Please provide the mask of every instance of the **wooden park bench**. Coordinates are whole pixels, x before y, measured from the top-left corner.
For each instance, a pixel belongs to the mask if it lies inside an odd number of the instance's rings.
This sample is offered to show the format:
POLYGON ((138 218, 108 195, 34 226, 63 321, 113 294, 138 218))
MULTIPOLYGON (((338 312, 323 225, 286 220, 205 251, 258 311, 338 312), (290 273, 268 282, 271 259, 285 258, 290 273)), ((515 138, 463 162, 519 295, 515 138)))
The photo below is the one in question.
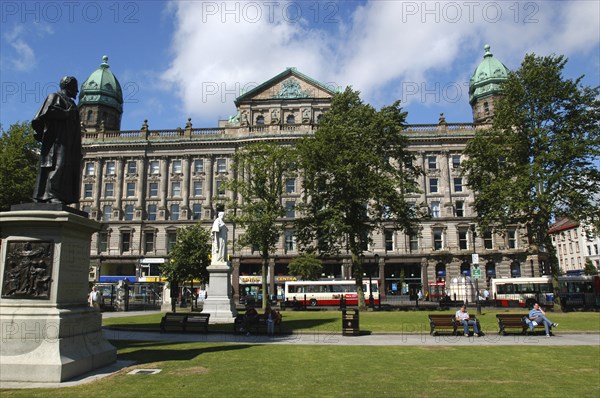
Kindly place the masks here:
MULTIPOLYGON (((452 330, 452 335, 462 334, 463 326, 461 322, 456 320, 454 315, 439 315, 429 314, 430 329, 430 333, 432 336, 438 334, 438 329, 443 329, 452 330)), ((484 334, 481 328, 479 321, 472 315, 469 320, 474 320, 477 324, 480 337, 484 334)))
MULTIPOLYGON (((530 326, 528 320, 528 314, 497 314, 496 317, 498 322, 499 330, 499 334, 505 335, 508 333, 506 329, 517 329, 520 334, 528 334, 530 330, 530 326)), ((534 326, 534 331, 536 327, 537 328, 544 328, 544 324, 539 324, 534 326)))
MULTIPOLYGON (((267 332, 267 324, 266 319, 263 314, 258 317, 257 322, 251 323, 248 327, 249 331, 244 329, 245 325, 245 315, 240 315, 235 318, 233 328, 234 334, 243 333, 249 333, 247 332, 258 334, 264 333, 265 335, 267 332)), ((276 311, 278 316, 275 322, 274 328, 277 333, 282 334, 282 316, 279 311, 276 311)))
POLYGON ((196 332, 201 331, 208 332, 208 325, 210 314, 206 313, 191 314, 187 313, 167 313, 161 318, 160 329, 162 334, 169 331, 196 332))
POLYGON ((457 325, 455 321, 454 316, 449 314, 442 315, 428 314, 430 326, 430 334, 433 336, 438 334, 439 329, 444 329, 452 331, 452 335, 457 335, 457 325))
POLYGON ((507 329, 517 329, 521 334, 525 334, 527 332, 528 326, 524 318, 528 316, 527 314, 496 314, 499 330, 499 334, 503 335, 507 335, 507 329))

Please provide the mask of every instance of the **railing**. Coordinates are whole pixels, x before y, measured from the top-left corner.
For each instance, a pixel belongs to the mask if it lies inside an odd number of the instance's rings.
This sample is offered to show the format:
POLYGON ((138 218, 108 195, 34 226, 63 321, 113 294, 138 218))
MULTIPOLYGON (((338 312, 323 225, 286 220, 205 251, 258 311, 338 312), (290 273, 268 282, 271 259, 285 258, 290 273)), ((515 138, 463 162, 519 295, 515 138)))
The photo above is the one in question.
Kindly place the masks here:
MULTIPOLYGON (((99 131, 83 132, 82 136, 84 141, 123 141, 146 140, 191 140, 220 135, 224 138, 237 138, 249 135, 259 135, 289 133, 311 133, 317 130, 318 124, 285 124, 281 125, 262 125, 227 127, 174 129, 146 130, 99 131)), ((441 124, 419 124, 407 125, 404 132, 410 135, 414 134, 419 135, 423 134, 430 135, 466 132, 475 130, 476 126, 471 123, 443 123, 441 124)))

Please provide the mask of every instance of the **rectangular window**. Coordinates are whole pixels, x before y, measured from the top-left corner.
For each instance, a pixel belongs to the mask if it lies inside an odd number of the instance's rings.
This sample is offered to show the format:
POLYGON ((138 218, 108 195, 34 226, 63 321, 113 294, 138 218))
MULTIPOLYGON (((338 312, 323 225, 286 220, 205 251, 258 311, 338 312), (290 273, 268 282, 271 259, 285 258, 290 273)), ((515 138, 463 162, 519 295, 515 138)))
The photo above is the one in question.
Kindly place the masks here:
POLYGON ((507 231, 508 243, 508 248, 511 249, 516 249, 517 247, 516 230, 512 229, 511 229, 507 231))
POLYGON ((128 182, 126 186, 126 196, 129 197, 134 197, 135 195, 135 182, 128 182))
POLYGON ((224 173, 227 171, 226 166, 226 159, 222 158, 220 158, 216 160, 217 166, 217 172, 220 173, 224 173))
POLYGON ((176 197, 181 197, 181 182, 177 181, 173 181, 171 184, 171 196, 176 197))
POLYGON ((150 253, 154 251, 154 232, 146 232, 144 235, 144 247, 145 253, 150 253))
POLYGON ((130 174, 136 174, 137 172, 137 165, 136 161, 129 161, 127 164, 127 173, 130 174))
POLYGON ((294 233, 294 231, 285 231, 285 248, 286 252, 293 251, 297 250, 296 249, 296 237, 294 233))
POLYGON ((130 204, 125 206, 125 219, 126 221, 130 221, 133 220, 134 210, 134 206, 130 204))
POLYGON ((456 201, 455 204, 455 216, 458 217, 464 217, 464 201, 456 201))
POLYGON ((385 249, 387 251, 392 251, 394 250, 394 246, 393 242, 394 232, 390 230, 386 230, 384 231, 385 249))
POLYGON ((493 242, 492 235, 491 231, 485 231, 484 234, 483 238, 484 240, 484 248, 489 250, 493 248, 493 242))
POLYGON ((108 246, 108 233, 104 232, 102 232, 98 234, 98 251, 102 253, 107 252, 108 246))
POLYGON ((154 160, 149 162, 149 170, 150 174, 154 175, 158 175, 160 172, 160 164, 158 160, 154 160))
POLYGON ((197 197, 201 197, 203 194, 203 182, 201 181, 194 181, 193 186, 193 196, 197 197))
POLYGON ((130 251, 131 241, 131 233, 129 232, 122 232, 121 237, 121 252, 128 252, 130 251))
POLYGON ((441 230, 434 230, 433 233, 433 246, 434 250, 442 250, 443 248, 443 234, 441 230))
POLYGON ((285 203, 286 213, 286 218, 295 218, 295 202, 293 201, 288 201, 285 203))
POLYGON ((410 252, 417 252, 419 247, 418 242, 418 236, 416 235, 411 235, 409 238, 409 248, 410 252))
POLYGON ((202 205, 198 203, 194 203, 196 204, 193 204, 193 219, 196 220, 200 220, 202 215, 202 205))
POLYGON ((104 196, 107 197, 112 197, 114 194, 114 184, 112 183, 106 183, 105 185, 104 196))
POLYGON ((84 198, 92 198, 93 196, 93 184, 89 183, 85 183, 87 184, 84 184, 84 198))
POLYGON ((295 193, 296 191, 296 180, 293 178, 288 178, 290 179, 286 179, 286 193, 295 193))
POLYGON ((437 193, 438 191, 438 179, 436 178, 430 178, 429 181, 430 189, 430 193, 437 193))
POLYGON ((149 197, 158 197, 158 183, 156 182, 151 182, 149 185, 149 197))
POLYGON ((225 191, 223 181, 219 181, 221 180, 217 181, 216 182, 216 192, 218 196, 223 196, 225 195, 225 191))
POLYGON ((157 216, 157 205, 155 204, 150 204, 149 206, 148 204, 148 208, 147 213, 148 211, 147 217, 149 221, 155 221, 157 216))
POLYGON ((462 250, 467 250, 468 248, 468 235, 466 230, 460 230, 458 233, 459 249, 462 250))
POLYGON ((177 237, 176 232, 167 232, 167 236, 166 247, 167 253, 170 253, 172 249, 176 243, 177 237))
POLYGON ((182 161, 180 160, 173 160, 172 162, 172 166, 173 174, 181 174, 182 172, 182 161))
POLYGON ((441 216, 440 203, 439 201, 435 201, 431 202, 431 216, 434 218, 438 218, 441 216))
POLYGON ((204 171, 204 163, 203 159, 195 159, 194 162, 194 172, 197 173, 203 173, 204 171))
POLYGON ((433 170, 437 169, 437 157, 435 156, 429 156, 427 157, 428 169, 433 170))
POLYGON ((111 219, 112 211, 112 206, 110 205, 104 205, 103 208, 103 213, 102 220, 104 221, 108 221, 111 219))
POLYGON ((463 191, 463 187, 462 178, 458 177, 460 178, 454 178, 454 191, 457 192, 461 192, 463 191))
POLYGON ((116 173, 116 169, 115 162, 113 161, 108 161, 106 164, 106 174, 109 175, 115 175, 116 173))
POLYGON ((93 162, 87 162, 86 164, 85 171, 85 175, 90 176, 94 175, 95 168, 93 162))
POLYGON ((461 164, 461 155, 452 155, 451 159, 452 161, 452 165, 453 169, 457 169, 460 168, 461 164))
POLYGON ((170 210, 170 219, 171 221, 175 221, 179 220, 179 208, 180 210, 179 204, 172 204, 170 210))

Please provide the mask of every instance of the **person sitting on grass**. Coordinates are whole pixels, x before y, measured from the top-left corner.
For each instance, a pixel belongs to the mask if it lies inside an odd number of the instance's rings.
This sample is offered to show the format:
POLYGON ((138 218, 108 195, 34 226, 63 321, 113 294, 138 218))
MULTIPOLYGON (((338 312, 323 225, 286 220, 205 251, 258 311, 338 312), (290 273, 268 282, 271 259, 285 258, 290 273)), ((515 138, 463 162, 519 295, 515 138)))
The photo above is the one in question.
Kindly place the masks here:
POLYGON ((528 316, 529 321, 528 324, 531 332, 536 325, 543 324, 546 332, 546 337, 550 337, 550 331, 551 327, 557 327, 559 323, 554 323, 545 316, 545 312, 540 307, 539 303, 535 303, 528 316))
POLYGON ((466 309, 466 305, 462 305, 455 315, 455 319, 460 322, 463 326, 464 330, 464 336, 469 338, 469 326, 473 326, 474 337, 479 337, 479 332, 477 323, 475 320, 471 320, 469 315, 466 309))

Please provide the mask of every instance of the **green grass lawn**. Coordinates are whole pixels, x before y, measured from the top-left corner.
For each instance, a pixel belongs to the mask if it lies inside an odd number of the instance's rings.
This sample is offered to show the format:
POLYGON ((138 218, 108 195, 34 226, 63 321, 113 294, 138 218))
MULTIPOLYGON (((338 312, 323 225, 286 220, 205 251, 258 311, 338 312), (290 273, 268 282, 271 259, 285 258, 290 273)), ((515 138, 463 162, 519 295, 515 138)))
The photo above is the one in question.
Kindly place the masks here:
POLYGON ((166 343, 115 341, 120 359, 136 361, 136 364, 113 375, 86 385, 54 389, 2 390, 2 397, 159 397, 438 397, 464 396, 469 397, 579 397, 596 396, 600 388, 600 347, 563 347, 501 346, 497 347, 409 346, 347 346, 234 344, 202 343, 166 343), (157 375, 127 375, 131 369, 162 369, 157 375))
MULTIPOLYGON (((376 333, 390 333, 394 332, 413 333, 429 333, 428 311, 368 311, 361 312, 359 321, 361 330, 376 333)), ((287 332, 310 331, 335 332, 341 332, 341 311, 283 311, 283 330, 287 332)), ((549 312, 548 317, 553 321, 560 324, 555 333, 566 332, 600 332, 600 312, 549 312)), ((126 317, 104 318, 102 323, 106 326, 117 326, 130 328, 151 329, 158 330, 158 325, 163 314, 155 313, 153 314, 126 317)), ((500 310, 484 309, 478 317, 482 326, 483 331, 488 333, 496 333, 498 329, 496 318, 496 313, 526 313, 526 311, 513 309, 509 310, 500 310)), ((209 331, 233 331, 233 324, 222 324, 218 325, 209 325, 209 331)), ((455 310, 431 312, 437 314, 454 314, 455 310)), ((476 316, 474 308, 470 313, 476 316)))
MULTIPOLYGON (((399 346, 283 345, 214 343, 181 343, 113 341, 118 350, 118 360, 131 360, 135 364, 110 376, 85 385, 54 389, 0 389, 1 397, 81 397, 91 395, 101 397, 278 397, 507 397, 579 397, 596 396, 600 390, 600 346, 537 346, 531 345, 509 346, 399 346), (127 375, 132 369, 159 368, 161 372, 155 375, 127 375)), ((428 332, 427 311, 382 311, 360 313, 360 329, 374 333, 397 332, 428 332)), ((310 331, 341 332, 340 311, 284 311, 284 330, 290 332, 310 331)), ((600 332, 600 313, 565 313, 549 313, 551 320, 561 323, 557 332, 600 332)), ((104 326, 157 329, 162 313, 104 319, 104 326)), ((479 319, 488 333, 497 331, 495 313, 506 311, 485 309, 479 319)), ((232 330, 232 325, 210 325, 211 330, 232 330)))

